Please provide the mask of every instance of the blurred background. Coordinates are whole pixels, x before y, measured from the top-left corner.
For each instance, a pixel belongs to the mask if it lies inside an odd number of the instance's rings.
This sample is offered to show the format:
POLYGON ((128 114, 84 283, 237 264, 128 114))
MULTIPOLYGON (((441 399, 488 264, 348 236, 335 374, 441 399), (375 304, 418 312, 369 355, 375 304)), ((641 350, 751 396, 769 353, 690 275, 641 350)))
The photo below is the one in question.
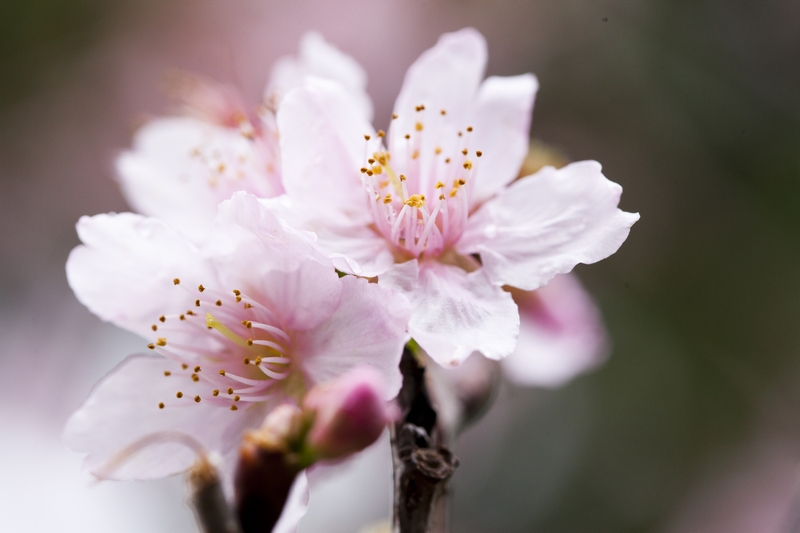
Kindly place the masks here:
MULTIPOLYGON (((535 73, 541 82, 531 134, 574 160, 598 159, 608 177, 624 186, 622 208, 643 214, 619 252, 601 263, 575 269, 602 309, 614 346, 606 365, 558 390, 524 389, 504 384, 492 411, 455 446, 462 463, 454 478, 453 532, 583 533, 604 532, 717 533, 800 531, 800 185, 800 3, 790 0, 585 0, 537 1, 493 0, 276 1, 232 0, 3 0, 0 4, 0 514, 3 531, 197 531, 179 479, 130 484, 93 483, 80 472, 80 458, 59 443, 62 424, 87 395, 93 383, 129 353, 140 350, 142 341, 98 321, 75 300, 65 280, 64 263, 71 248, 78 244, 73 225, 81 215, 128 209, 113 179, 111 162, 142 118, 168 110, 163 74, 179 68, 237 85, 255 107, 274 59, 295 52, 300 34, 314 28, 366 67, 378 127, 384 127, 407 66, 443 32, 470 25, 482 30, 490 45, 489 74, 535 73)), ((386 448, 374 450, 340 480, 333 480, 314 498, 301 532, 348 533, 388 515, 390 474, 386 448)))

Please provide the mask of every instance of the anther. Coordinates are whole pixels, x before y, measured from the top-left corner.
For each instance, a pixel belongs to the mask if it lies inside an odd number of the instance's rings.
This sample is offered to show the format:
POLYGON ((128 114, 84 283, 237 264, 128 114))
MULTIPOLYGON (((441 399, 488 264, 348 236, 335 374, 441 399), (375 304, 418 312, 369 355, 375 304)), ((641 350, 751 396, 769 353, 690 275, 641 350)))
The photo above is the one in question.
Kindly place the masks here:
POLYGON ((159 322, 160 320, 163 324, 165 322, 166 318, 166 317, 162 315, 162 316, 159 317, 159 322))
POLYGON ((472 126, 469 126, 466 128, 467 132, 472 132, 473 130, 472 126))
POLYGON ((244 308, 247 309, 248 309, 252 307, 252 305, 246 302, 245 301, 244 308))
POLYGON ((158 338, 156 342, 156 345, 161 346, 166 346, 167 342, 167 339, 165 338, 158 338))
POLYGON ((261 364, 262 360, 263 359, 259 356, 257 356, 254 362, 255 365, 257 366, 261 364))
POLYGON ((224 376, 226 375, 226 371, 224 370, 219 370, 219 375, 224 376))
POLYGON ((179 319, 183 321, 184 319, 185 321, 185 316, 186 315, 183 314, 179 315, 179 319))
POLYGON ((462 154, 466 156, 468 154, 468 150, 466 148, 462 150, 462 154))
POLYGON ((217 396, 218 396, 220 391, 217 389, 216 389, 212 391, 212 395, 216 397, 217 396))
POLYGON ((376 165, 372 167, 372 170, 374 174, 382 174, 382 168, 380 165, 376 165))
POLYGON ((155 348, 155 345, 151 343, 147 345, 148 348, 152 350, 155 348))
POLYGON ((374 174, 372 170, 367 170, 366 174, 369 176, 372 176, 374 174))
POLYGON ((468 170, 471 170, 472 166, 472 162, 468 160, 469 161, 464 162, 463 167, 468 170))
POLYGON ((240 396, 236 395, 233 397, 233 401, 238 401, 240 400, 240 396))
POLYGON ((442 148, 440 147, 436 147, 434 152, 435 152, 436 156, 437 155, 441 154, 442 150, 442 148))
POLYGON ((195 302, 195 306, 198 307, 200 306, 200 301, 198 298, 195 302))
POLYGON ((201 399, 202 398, 198 395, 194 397, 194 400, 196 403, 200 403, 201 399))
POLYGON ((377 134, 378 137, 381 138, 385 137, 386 134, 385 133, 383 130, 379 130, 377 134))
POLYGON ((192 381, 194 382, 198 382, 199 380, 199 376, 196 375, 198 374, 193 373, 191 376, 192 381))
POLYGON ((450 158, 446 158, 445 161, 445 163, 450 163, 450 158))
POLYGON ((405 175, 401 174, 399 176, 400 181, 406 181, 406 179, 407 179, 405 175))
POLYGON ((461 186, 465 185, 466 181, 462 178, 457 180, 458 185, 461 186))
POLYGON ((164 376, 167 377, 171 375, 171 372, 169 371, 164 371, 164 376))
POLYGON ((425 108, 424 104, 420 104, 422 105, 416 106, 416 111, 421 111, 425 110, 425 108))
POLYGON ((403 137, 408 140, 409 138, 410 140, 410 134, 407 134, 403 137))
POLYGON ((440 200, 444 200, 446 199, 444 195, 445 194, 440 194, 439 199, 440 200))
POLYGON ((458 189, 452 189, 449 194, 450 197, 455 197, 457 193, 458 189))
POLYGON ((409 197, 404 203, 410 207, 419 208, 423 207, 425 204, 425 199, 424 195, 416 194, 409 197))
POLYGON ((186 315, 193 316, 196 314, 191 310, 187 310, 186 315))
POLYGON ((233 389, 232 388, 228 388, 227 390, 227 394, 229 394, 229 395, 233 393, 233 389))
POLYGON ((437 181, 435 188, 440 189, 445 187, 444 183, 440 182, 442 181, 437 181))
POLYGON ((238 407, 236 405, 232 405, 230 408, 231 411, 237 411, 238 409, 238 407))
POLYGON ((247 341, 246 342, 248 346, 252 346, 253 344, 253 339, 247 339, 247 341))
POLYGON ((222 301, 220 300, 218 300, 214 303, 218 306, 222 306, 222 301))
POLYGON ((183 370, 186 370, 188 367, 189 366, 185 363, 182 363, 181 366, 183 370))
POLYGON ((173 280, 173 284, 176 285, 180 284, 180 279, 178 278, 174 278, 173 280))
POLYGON ((369 158, 368 161, 369 164, 371 165, 375 163, 375 159, 371 158, 369 158))
POLYGON ((392 117, 393 120, 398 118, 398 115, 396 113, 392 113, 391 117, 392 117))
POLYGON ((245 365, 249 365, 250 363, 250 359, 248 358, 244 358, 243 362, 245 365))
POLYGON ((419 156, 419 151, 417 150, 415 150, 412 155, 412 159, 417 159, 419 156))
POLYGON ((457 134, 460 138, 461 137, 463 136, 463 133, 460 131, 458 131, 457 134))
POLYGON ((371 137, 369 136, 371 135, 365 134, 364 136, 365 140, 369 141, 371 137))
POLYGON ((235 302, 236 301, 237 303, 241 302, 242 298, 241 296, 236 296, 235 302))
POLYGON ((205 288, 201 283, 198 287, 199 292, 204 292, 205 288))
POLYGON ((421 122, 417 122, 415 125, 416 132, 417 131, 422 131, 424 127, 424 126, 421 122))
POLYGON ((476 153, 476 156, 480 158, 482 155, 483 154, 482 151, 478 150, 474 153, 476 153))
POLYGON ((158 327, 155 324, 151 326, 151 328, 153 331, 157 331, 158 327))
POLYGON ((392 201, 391 194, 388 194, 384 197, 383 202, 384 204, 388 204, 392 203, 392 201))
POLYGON ((163 402, 159 402, 158 406, 160 410, 161 409, 164 409, 165 405, 163 402))
POLYGON ((365 167, 361 167, 360 170, 361 173, 367 173, 368 169, 365 167))
POLYGON ((446 115, 446 110, 442 109, 440 112, 440 113, 442 116, 446 115))
POLYGON ((180 391, 179 390, 176 394, 176 397, 179 399, 183 397, 183 393, 180 391))

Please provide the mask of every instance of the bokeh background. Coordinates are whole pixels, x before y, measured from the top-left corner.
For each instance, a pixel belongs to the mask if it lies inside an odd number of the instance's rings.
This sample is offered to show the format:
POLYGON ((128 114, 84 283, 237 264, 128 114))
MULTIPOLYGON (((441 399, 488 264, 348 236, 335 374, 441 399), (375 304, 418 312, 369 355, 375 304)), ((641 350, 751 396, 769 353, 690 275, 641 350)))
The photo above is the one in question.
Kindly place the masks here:
MULTIPOLYGON (((454 479, 453 532, 523 532, 791 533, 800 529, 800 170, 800 3, 792 0, 540 0, 273 1, 237 0, 1 0, 0 5, 0 525, 8 532, 197 531, 178 478, 149 483, 95 484, 79 472, 80 458, 60 445, 60 427, 98 379, 142 342, 94 318, 72 297, 62 268, 70 249, 78 243, 73 226, 80 215, 127 209, 111 173, 111 161, 143 117, 167 111, 163 75, 176 67, 237 85, 255 106, 275 58, 295 51, 300 34, 313 28, 366 66, 378 127, 384 127, 407 66, 443 32, 470 25, 484 32, 490 45, 489 74, 536 73, 541 83, 531 134, 574 160, 599 159, 608 177, 624 186, 622 208, 643 214, 622 249, 607 261, 575 269, 602 309, 615 348, 606 365, 556 391, 503 386, 491 413, 463 436, 455 449, 463 462, 454 479)), ((378 450, 315 496, 301 532, 348 533, 388 515, 389 477, 385 451, 378 450)))

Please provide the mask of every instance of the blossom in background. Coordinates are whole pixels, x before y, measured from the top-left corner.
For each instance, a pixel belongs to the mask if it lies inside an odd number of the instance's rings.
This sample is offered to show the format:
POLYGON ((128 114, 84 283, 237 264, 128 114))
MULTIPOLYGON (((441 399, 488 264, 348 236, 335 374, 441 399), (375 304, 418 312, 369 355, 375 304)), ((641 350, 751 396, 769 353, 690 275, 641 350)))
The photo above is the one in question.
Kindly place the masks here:
MULTIPOLYGON (((101 318, 149 338, 149 348, 158 354, 130 356, 99 383, 83 406, 69 419, 63 440, 71 449, 88 453, 86 468, 96 474, 118 453, 142 437, 166 431, 189 435, 209 450, 220 452, 230 468, 243 430, 260 425, 268 411, 282 402, 297 402, 312 385, 332 379, 359 365, 370 365, 387 380, 386 401, 395 396, 402 380, 397 366, 407 337, 408 302, 401 294, 352 276, 339 279, 329 259, 316 249, 308 234, 289 229, 253 196, 240 192, 222 204, 210 234, 199 247, 160 220, 127 213, 83 217, 76 228, 84 244, 74 249, 67 264, 68 279, 79 300, 101 318)), ((194 462, 194 453, 175 442, 158 440, 107 474, 114 479, 140 479, 161 477, 185 470, 194 462)))
POLYGON ((410 67, 397 100, 388 133, 374 131, 346 90, 324 79, 307 79, 303 87, 287 94, 278 112, 284 187, 292 201, 293 219, 318 234, 320 246, 328 251, 338 270, 377 279, 407 295, 413 309, 408 332, 433 359, 444 365, 457 365, 476 350, 495 360, 513 353, 519 329, 519 310, 503 285, 531 291, 547 284, 556 274, 568 272, 577 264, 597 262, 618 250, 638 216, 617 209, 622 187, 606 179, 598 162, 576 162, 558 170, 548 167, 514 182, 527 151, 530 116, 538 84, 534 75, 483 78, 487 53, 484 38, 472 28, 444 35, 410 67))
POLYGON ((284 57, 276 62, 261 104, 255 113, 249 112, 242 98, 234 88, 185 75, 173 76, 171 84, 173 94, 182 104, 182 116, 164 117, 152 120, 140 128, 134 137, 132 149, 121 154, 116 161, 117 174, 124 194, 131 206, 138 212, 163 219, 195 242, 201 242, 210 229, 216 213, 217 205, 238 191, 245 191, 262 198, 273 197, 284 192, 281 180, 275 112, 284 94, 301 83, 307 74, 335 81, 348 91, 365 119, 371 119, 371 103, 365 92, 366 74, 354 60, 325 42, 319 34, 309 32, 301 40, 298 58, 284 57))

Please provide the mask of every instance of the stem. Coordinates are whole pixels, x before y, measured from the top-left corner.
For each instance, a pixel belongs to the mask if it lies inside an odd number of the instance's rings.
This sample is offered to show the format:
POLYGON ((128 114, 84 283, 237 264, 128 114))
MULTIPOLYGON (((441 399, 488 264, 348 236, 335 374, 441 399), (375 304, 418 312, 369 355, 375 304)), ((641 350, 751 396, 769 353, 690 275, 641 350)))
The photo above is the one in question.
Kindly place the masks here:
POLYGON ((198 523, 203 533, 241 533, 237 522, 225 497, 216 468, 215 469, 204 456, 189 472, 190 498, 198 523))
POLYGON ((425 381, 425 371, 409 348, 405 348, 400 365, 404 380, 398 399, 403 415, 391 428, 391 440, 394 469, 394 533, 444 533, 446 512, 447 484, 459 461, 442 443, 442 433, 437 425, 437 414, 432 405, 425 381))

